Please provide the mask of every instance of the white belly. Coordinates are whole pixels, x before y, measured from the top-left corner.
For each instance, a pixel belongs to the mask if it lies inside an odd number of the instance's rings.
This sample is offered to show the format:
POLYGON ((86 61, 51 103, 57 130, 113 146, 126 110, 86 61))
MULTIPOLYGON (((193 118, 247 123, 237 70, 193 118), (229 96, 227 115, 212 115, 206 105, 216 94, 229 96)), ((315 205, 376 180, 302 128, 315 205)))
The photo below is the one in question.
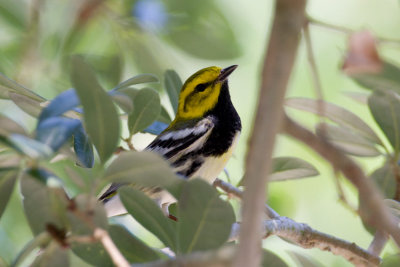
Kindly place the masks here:
POLYGON ((205 180, 211 183, 215 180, 222 171, 230 158, 231 157, 234 150, 238 141, 240 135, 240 131, 235 136, 232 142, 232 145, 226 153, 219 157, 207 157, 202 165, 191 177, 200 177, 205 180))

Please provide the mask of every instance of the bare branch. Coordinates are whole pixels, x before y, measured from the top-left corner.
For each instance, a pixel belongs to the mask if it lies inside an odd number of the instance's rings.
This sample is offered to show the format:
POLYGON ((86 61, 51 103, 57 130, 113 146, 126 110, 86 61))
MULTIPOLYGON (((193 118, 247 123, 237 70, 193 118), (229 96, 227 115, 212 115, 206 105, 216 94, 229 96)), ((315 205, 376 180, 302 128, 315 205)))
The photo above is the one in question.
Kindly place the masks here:
POLYGON ((367 207, 360 214, 364 221, 375 228, 391 235, 399 247, 400 244, 400 230, 397 224, 396 218, 392 216, 385 206, 381 196, 372 183, 365 175, 360 167, 349 157, 344 154, 334 146, 323 139, 315 135, 310 131, 293 121, 285 115, 284 122, 283 131, 287 134, 305 143, 329 162, 335 170, 339 171, 358 189, 360 202, 367 207))
POLYGON ((374 255, 379 256, 382 251, 388 240, 388 235, 385 233, 379 230, 378 229, 375 234, 373 239, 368 249, 369 252, 374 255))
MULTIPOLYGON (((236 197, 237 198, 242 199, 243 195, 243 192, 237 188, 230 184, 218 178, 213 182, 213 185, 220 188, 227 193, 236 197)), ((268 218, 272 219, 280 217, 280 215, 275 211, 267 205, 265 205, 265 213, 267 214, 268 218)))
POLYGON ((282 107, 287 85, 296 55, 301 29, 305 21, 304 13, 305 5, 305 0, 278 0, 276 4, 274 21, 262 72, 262 80, 257 112, 250 141, 246 164, 245 184, 246 188, 243 197, 243 222, 239 242, 239 248, 233 266, 259 266, 261 261, 261 225, 264 208, 265 192, 271 162, 271 158, 276 136, 280 128, 283 111, 282 107))
POLYGON ((94 237, 101 242, 103 246, 110 256, 114 264, 118 267, 130 267, 129 263, 128 262, 123 256, 114 243, 108 233, 108 232, 102 229, 98 228, 97 227, 94 231, 94 237))
POLYGON ((155 262, 136 264, 130 265, 133 267, 145 267, 149 266, 154 267, 166 267, 179 266, 202 267, 204 266, 211 267, 232 266, 234 255, 235 255, 236 247, 234 246, 225 246, 220 249, 216 250, 201 252, 195 252, 190 254, 184 255, 180 255, 174 258, 167 260, 160 260, 155 262))
MULTIPOLYGON (((363 249, 355 244, 315 230, 306 224, 296 222, 291 219, 286 217, 282 217, 275 211, 267 205, 265 206, 269 213, 274 214, 274 219, 264 221, 263 226, 264 231, 263 236, 267 237, 271 235, 275 235, 289 240, 293 243, 304 248, 318 248, 322 250, 329 251, 336 255, 341 256, 356 266, 378 266, 380 262, 380 258, 375 254, 373 254, 363 249)), ((240 199, 242 198, 242 191, 228 183, 218 179, 213 184, 226 192, 240 199)), ((230 241, 236 240, 238 237, 240 229, 240 223, 235 223, 232 227, 230 238, 230 241)))

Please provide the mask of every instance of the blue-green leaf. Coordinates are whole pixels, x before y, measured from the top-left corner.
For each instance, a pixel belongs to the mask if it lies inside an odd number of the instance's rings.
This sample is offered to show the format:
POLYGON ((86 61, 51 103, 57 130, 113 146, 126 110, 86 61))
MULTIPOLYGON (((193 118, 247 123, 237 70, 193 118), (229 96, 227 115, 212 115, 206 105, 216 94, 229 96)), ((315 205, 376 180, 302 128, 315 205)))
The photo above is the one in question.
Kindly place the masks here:
POLYGON ((152 89, 146 88, 139 91, 135 96, 133 100, 133 112, 129 115, 128 120, 128 125, 131 136, 132 135, 147 128, 149 126, 157 119, 160 113, 161 109, 160 98, 157 92, 152 89))
POLYGON ((137 189, 128 186, 124 186, 119 191, 121 200, 128 212, 144 227, 152 233, 162 241, 165 245, 175 251, 175 233, 172 224, 173 222, 168 219, 163 213, 160 208, 153 199, 149 198, 146 194, 137 189))
POLYGON ((262 257, 262 261, 261 266, 264 267, 287 267, 288 265, 279 257, 275 254, 268 250, 264 249, 262 253, 263 253, 262 257))
POLYGON ((18 172, 14 169, 7 169, 3 170, 0 170, 0 219, 6 207, 14 188, 14 187, 18 172))
POLYGON ((97 81, 93 72, 90 68, 81 58, 76 56, 72 60, 72 67, 71 78, 76 90, 84 110, 84 120, 87 132, 96 148, 100 158, 103 163, 110 157, 115 150, 118 144, 120 135, 119 118, 115 107, 109 95, 105 92, 97 81))
POLYGON ((60 245, 57 241, 53 241, 43 250, 42 250, 40 254, 36 257, 34 261, 30 266, 35 267, 51 266, 64 267, 69 267, 69 257, 68 250, 60 246, 60 245))
POLYGON ((48 232, 42 232, 34 237, 33 239, 26 244, 22 250, 21 250, 13 261, 11 265, 12 266, 20 266, 21 263, 29 256, 32 251, 38 247, 40 247, 44 246, 50 242, 52 238, 48 232))
POLYGON ((389 90, 400 94, 400 68, 393 64, 384 60, 382 70, 378 73, 366 73, 354 74, 350 76, 353 79, 358 83, 364 87, 368 89, 377 90, 389 90))
POLYGON ((168 124, 162 123, 164 122, 154 121, 150 126, 143 130, 143 132, 152 133, 150 134, 158 135, 168 127, 168 124))
POLYGON ((173 70, 167 70, 164 75, 164 85, 166 90, 172 106, 175 113, 176 114, 178 109, 178 105, 180 92, 183 84, 178 74, 173 70))
POLYGON ((52 117, 41 121, 37 128, 36 133, 36 139, 46 145, 52 148, 53 151, 56 151, 69 140, 71 139, 73 132, 75 132, 81 124, 80 120, 66 118, 62 117, 52 117))
POLYGON ((9 91, 9 96, 12 101, 22 110, 26 113, 36 118, 39 117, 40 114, 43 108, 41 105, 42 102, 40 102, 29 97, 18 93, 10 92, 9 91))
POLYGON ((388 199, 392 199, 395 195, 396 191, 396 178, 394 172, 394 166, 391 165, 389 161, 385 165, 375 170, 370 176, 370 177, 375 184, 384 196, 384 198, 388 199))
POLYGON ((399 96, 394 93, 390 91, 376 91, 368 98, 368 105, 373 116, 375 120, 380 127, 392 146, 397 153, 400 149, 400 103, 399 96))
POLYGON ((43 109, 39 117, 39 124, 44 120, 48 118, 53 117, 59 116, 70 110, 71 110, 79 105, 80 103, 79 99, 76 93, 75 89, 70 89, 63 92, 58 95, 53 99, 51 101, 49 105, 43 109))
POLYGON ((376 144, 382 145, 381 141, 374 131, 360 118, 356 115, 348 110, 344 108, 328 102, 322 101, 323 109, 321 115, 321 111, 319 108, 319 101, 314 99, 300 98, 290 98, 286 100, 285 105, 293 108, 306 111, 311 112, 318 115, 323 116, 344 127, 348 128, 367 139, 376 144))
POLYGON ((118 90, 134 85, 138 84, 155 82, 159 82, 158 78, 155 75, 151 74, 140 74, 135 76, 134 76, 122 82, 116 86, 113 90, 118 90))
POLYGON ((318 170, 313 166, 309 163, 299 158, 291 157, 277 157, 273 158, 272 165, 272 171, 269 178, 273 181, 279 181, 283 180, 296 179, 315 176, 319 174, 318 170))
POLYGON ((377 149, 376 144, 367 139, 362 136, 355 134, 354 132, 347 128, 326 123, 321 123, 316 126, 316 133, 321 135, 334 144, 338 148, 344 152, 353 155, 363 157, 372 157, 381 155, 382 153, 377 149))
POLYGON ((5 87, 9 89, 9 92, 12 92, 28 97, 28 98, 37 102, 42 102, 47 100, 30 90, 26 88, 14 81, 5 76, 4 74, 0 73, 0 84, 3 85, 2 88, 3 90, 5 87))
POLYGON ((185 181, 177 177, 169 165, 161 156, 156 153, 147 151, 139 152, 130 151, 121 153, 110 165, 107 169, 103 178, 103 186, 112 182, 121 183, 133 183, 147 187, 160 187, 167 190, 176 197, 179 196, 179 190, 180 184, 185 181))
POLYGON ((13 145, 17 150, 26 155, 30 157, 35 159, 40 158, 46 158, 50 157, 53 153, 53 151, 50 146, 47 145, 23 135, 17 134, 11 134, 9 138, 7 139, 11 145, 13 145))
MULTIPOLYGON (((34 178, 35 172, 25 172, 21 180, 21 192, 23 196, 23 204, 26 216, 30 226, 34 234, 38 234, 46 230, 46 225, 52 224, 59 229, 65 229, 66 225, 66 219, 65 214, 67 206, 67 201, 65 197, 65 193, 63 190, 56 188, 49 188, 41 181, 42 177, 34 178)), ((39 176, 42 173, 36 172, 39 176)))
POLYGON ((232 206, 227 202, 219 198, 219 195, 215 188, 214 188, 206 182, 200 179, 193 179, 184 184, 178 203, 178 222, 177 229, 178 253, 185 254, 201 250, 208 250, 218 248, 226 242, 230 233, 232 224, 236 221, 232 206))
POLYGON ((131 263, 137 263, 153 261, 160 259, 160 257, 154 250, 149 247, 143 242, 130 233, 127 229, 122 226, 118 225, 111 225, 109 229, 109 233, 115 244, 127 260, 131 263))
POLYGON ((94 164, 94 155, 93 150, 92 143, 83 128, 81 124, 76 130, 73 135, 74 141, 74 150, 78 159, 79 160, 78 165, 88 168, 92 168, 94 164))
POLYGON ((6 137, 14 133, 22 135, 26 135, 26 132, 24 128, 20 125, 11 119, 5 116, 0 114, 0 126, 1 124, 0 131, 0 135, 6 137))

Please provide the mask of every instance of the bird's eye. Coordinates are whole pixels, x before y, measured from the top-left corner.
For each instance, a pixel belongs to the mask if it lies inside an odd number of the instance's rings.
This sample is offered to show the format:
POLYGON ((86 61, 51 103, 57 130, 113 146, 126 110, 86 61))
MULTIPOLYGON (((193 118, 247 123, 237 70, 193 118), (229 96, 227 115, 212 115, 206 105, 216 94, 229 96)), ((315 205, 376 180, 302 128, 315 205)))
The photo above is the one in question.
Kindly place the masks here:
POLYGON ((207 88, 209 84, 207 83, 201 83, 203 84, 198 84, 195 88, 196 91, 198 92, 202 92, 207 88))

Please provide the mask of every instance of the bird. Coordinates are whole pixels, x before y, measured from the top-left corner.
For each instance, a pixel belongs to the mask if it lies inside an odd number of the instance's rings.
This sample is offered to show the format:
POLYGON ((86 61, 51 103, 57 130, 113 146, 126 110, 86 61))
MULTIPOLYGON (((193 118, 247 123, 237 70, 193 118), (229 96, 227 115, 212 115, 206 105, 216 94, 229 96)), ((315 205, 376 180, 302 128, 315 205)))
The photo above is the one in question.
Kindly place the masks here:
MULTIPOLYGON (((240 118, 231 100, 228 83, 228 78, 239 65, 233 65, 223 69, 215 66, 209 67, 199 70, 188 78, 183 85, 180 91, 176 116, 169 126, 154 139, 144 150, 153 151, 163 156, 169 163, 175 173, 187 180, 198 176, 211 184, 224 168, 232 154, 240 136, 242 126, 240 118)), ((104 204, 108 217, 126 213, 124 208, 118 196, 117 191, 123 184, 114 183, 98 198, 104 204)), ((143 188, 141 189, 146 192, 161 206, 164 212, 168 216, 168 205, 176 201, 172 196, 158 188, 147 190, 143 188)))

